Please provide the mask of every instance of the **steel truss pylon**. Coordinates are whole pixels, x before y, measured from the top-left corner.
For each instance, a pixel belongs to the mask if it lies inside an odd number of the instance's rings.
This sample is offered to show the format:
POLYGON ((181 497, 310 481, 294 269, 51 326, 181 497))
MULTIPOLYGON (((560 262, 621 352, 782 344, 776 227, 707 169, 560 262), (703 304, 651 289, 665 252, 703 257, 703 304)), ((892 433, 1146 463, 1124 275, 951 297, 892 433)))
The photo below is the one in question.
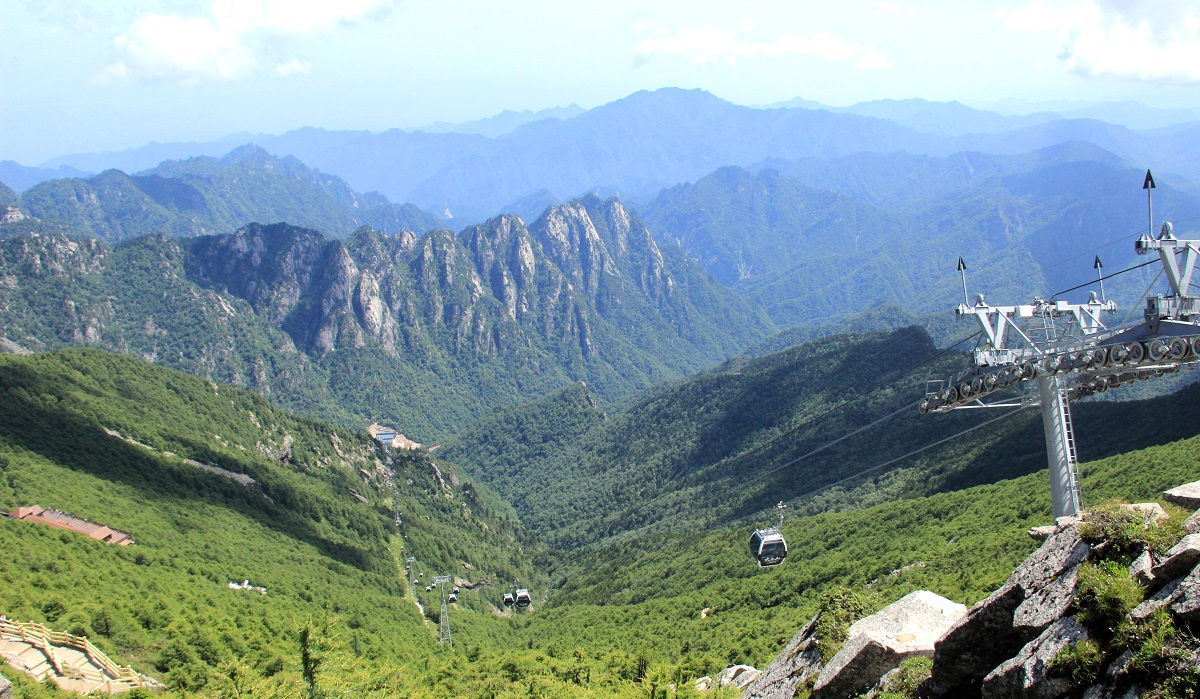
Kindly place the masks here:
POLYGON ((441 599, 441 604, 439 618, 439 644, 448 644, 452 647, 453 645, 449 617, 449 606, 445 586, 452 582, 450 576, 436 576, 433 581, 438 586, 441 599))

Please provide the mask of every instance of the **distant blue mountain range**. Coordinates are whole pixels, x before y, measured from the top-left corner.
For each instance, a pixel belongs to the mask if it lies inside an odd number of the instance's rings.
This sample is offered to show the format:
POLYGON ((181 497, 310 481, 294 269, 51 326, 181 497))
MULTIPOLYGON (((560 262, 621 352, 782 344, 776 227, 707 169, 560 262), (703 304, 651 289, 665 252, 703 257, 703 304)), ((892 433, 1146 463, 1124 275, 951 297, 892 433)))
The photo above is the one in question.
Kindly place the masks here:
MULTIPOLYGON (((337 174, 358 191, 379 191, 394 201, 409 201, 459 225, 480 221, 503 210, 567 199, 588 192, 619 195, 627 201, 649 201, 663 188, 696 180, 722 166, 750 167, 771 159, 839 158, 866 153, 943 157, 962 152, 1014 155, 1072 142, 1093 144, 1128 162, 1183 179, 1200 179, 1200 123, 1192 122, 1139 131, 1101 120, 1073 118, 1049 111, 1011 117, 950 102, 886 100, 833 109, 800 100, 764 109, 736 105, 702 91, 667 88, 633 95, 584 112, 572 107, 541 112, 505 113, 491 119, 459 125, 432 125, 428 130, 342 131, 306 128, 275 136, 240 134, 213 143, 153 144, 123 153, 64 156, 44 164, 51 168, 66 166, 90 173, 113 167, 132 173, 156 166, 160 161, 200 155, 218 156, 250 140, 278 157, 291 155, 321 172, 337 174)), ((1163 121, 1186 117, 1185 111, 1137 110, 1129 105, 1108 105, 1109 112, 1163 121)), ((25 170, 10 185, 19 192, 38 174, 25 170)))

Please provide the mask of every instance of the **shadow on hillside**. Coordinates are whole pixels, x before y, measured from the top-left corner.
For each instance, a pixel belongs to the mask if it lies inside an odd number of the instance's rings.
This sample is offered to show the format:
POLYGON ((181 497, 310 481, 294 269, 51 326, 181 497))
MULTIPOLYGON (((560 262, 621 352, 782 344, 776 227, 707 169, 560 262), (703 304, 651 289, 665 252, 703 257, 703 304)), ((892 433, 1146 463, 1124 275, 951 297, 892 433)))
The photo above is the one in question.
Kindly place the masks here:
POLYGON ((146 449, 108 435, 99 423, 66 410, 47 407, 56 393, 34 372, 20 366, 9 365, 4 382, 11 388, 4 392, 6 404, 0 415, 0 435, 16 445, 68 468, 132 486, 153 497, 181 502, 193 499, 236 510, 266 527, 314 546, 326 556, 364 571, 374 571, 372 552, 364 547, 332 540, 317 529, 323 513, 317 498, 288 483, 286 478, 255 471, 264 488, 247 488, 224 477, 162 457, 146 449), (265 491, 276 502, 270 503, 263 495, 265 491))
MULTIPOLYGON (((1200 433, 1200 385, 1192 385, 1174 394, 1136 401, 1091 401, 1072 404, 1071 409, 1079 460, 1086 463, 1115 455, 1190 438, 1200 433)), ((1040 417, 1035 411, 1033 424, 1016 435, 1017 439, 1002 441, 991 446, 970 463, 946 479, 939 490, 957 490, 1018 476, 1047 468, 1044 434, 1040 417), (1000 468, 973 468, 977 464, 1002 464, 1000 468), (1019 458, 1021 454, 1028 454, 1027 458, 1019 458)))

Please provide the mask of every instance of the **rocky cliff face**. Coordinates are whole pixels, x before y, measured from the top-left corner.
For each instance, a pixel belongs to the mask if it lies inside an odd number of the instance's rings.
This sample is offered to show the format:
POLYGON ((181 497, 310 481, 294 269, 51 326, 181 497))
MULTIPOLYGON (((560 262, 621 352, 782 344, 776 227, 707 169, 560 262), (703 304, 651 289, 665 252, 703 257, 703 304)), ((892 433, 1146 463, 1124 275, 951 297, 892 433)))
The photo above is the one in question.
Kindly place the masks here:
MULTIPOLYGON (((552 208, 530 227, 515 215, 501 216, 457 234, 448 231, 381 233, 364 226, 343 241, 288 224, 249 224, 231 234, 180 239, 148 235, 112 247, 95 239, 75 240, 59 234, 16 236, 0 241, 0 345, 40 351, 70 344, 92 344, 269 393, 293 407, 313 411, 313 386, 334 385, 341 401, 373 411, 390 404, 372 418, 397 420, 420 436, 425 415, 436 416, 444 427, 497 404, 533 396, 582 379, 607 400, 618 399, 650 384, 716 363, 770 331, 770 323, 756 307, 708 280, 688 259, 661 251, 637 217, 618 202, 591 197, 552 208)), ((339 419, 322 407, 317 414, 339 419)))
MULTIPOLYGON (((373 342, 392 357, 439 347, 460 355, 524 357, 541 351, 572 367, 607 361, 616 353, 611 341, 631 328, 655 338, 657 344, 675 344, 683 321, 707 323, 705 310, 689 298, 677 298, 673 274, 649 231, 619 201, 590 198, 552 207, 529 228, 514 215, 501 216, 456 235, 440 230, 419 238, 408 232, 388 237, 363 228, 344 242, 326 240, 317 233, 281 224, 248 226, 231 235, 200 238, 190 245, 188 272, 201 284, 247 300, 256 311, 287 332, 303 351, 319 357, 342 346, 362 347, 373 342)), ((762 332, 768 325, 750 307, 733 330, 741 336, 762 332)), ((691 347, 692 352, 717 356, 710 347, 691 347)))

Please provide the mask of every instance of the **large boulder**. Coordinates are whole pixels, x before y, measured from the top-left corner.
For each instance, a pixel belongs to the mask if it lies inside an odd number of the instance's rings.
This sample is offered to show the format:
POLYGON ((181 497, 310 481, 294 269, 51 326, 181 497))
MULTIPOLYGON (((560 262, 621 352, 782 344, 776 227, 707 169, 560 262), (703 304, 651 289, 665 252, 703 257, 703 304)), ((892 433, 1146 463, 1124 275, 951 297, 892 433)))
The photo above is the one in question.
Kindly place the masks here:
POLYGON ((1200 533, 1200 511, 1197 511, 1188 517, 1184 522, 1182 526, 1185 531, 1190 534, 1200 533))
POLYGON ((981 693, 984 699, 1054 699, 1069 692, 1070 686, 1065 680, 1048 677, 1049 661, 1062 649, 1087 637, 1087 629, 1072 617, 1066 617, 1057 620, 1046 628, 1040 635, 1021 649, 1016 656, 1002 663, 986 676, 982 682, 981 693))
POLYGON ((1200 566, 1192 570, 1180 581, 1171 597, 1171 611, 1176 618, 1188 622, 1200 621, 1200 566))
POLYGON ((12 684, 2 675, 0 675, 0 699, 14 699, 15 693, 12 684))
POLYGON ((743 689, 759 677, 763 672, 751 666, 739 664, 727 667, 717 676, 717 684, 722 687, 733 686, 738 689, 743 689))
POLYGON ((815 617, 796 634, 783 651, 743 692, 742 699, 791 699, 796 695, 798 687, 817 675, 821 669, 821 653, 814 634, 816 618, 815 617))
POLYGON ((1200 562, 1200 534, 1189 534, 1184 537, 1164 555, 1162 560, 1153 569, 1153 577, 1160 580, 1172 580, 1185 574, 1200 562))
POLYGON ((935 648, 932 676, 928 686, 929 695, 935 699, 980 696, 982 680, 1000 664, 1018 654, 1025 645, 1036 638, 1052 623, 1066 612, 1071 602, 1078 565, 1089 557, 1091 549, 1081 538, 1077 521, 1066 523, 1016 569, 1003 586, 977 604, 944 635, 935 648))
POLYGON ((932 657, 935 643, 954 623, 966 614, 966 607, 928 591, 918 591, 909 594, 878 612, 856 622, 849 628, 846 643, 822 668, 813 686, 813 697, 832 698, 853 696, 868 690, 879 682, 882 676, 899 666, 904 659, 918 655, 932 657))
POLYGON ((1200 509, 1200 481, 1197 481, 1179 486, 1163 492, 1163 498, 1167 501, 1187 509, 1195 510, 1200 509))

